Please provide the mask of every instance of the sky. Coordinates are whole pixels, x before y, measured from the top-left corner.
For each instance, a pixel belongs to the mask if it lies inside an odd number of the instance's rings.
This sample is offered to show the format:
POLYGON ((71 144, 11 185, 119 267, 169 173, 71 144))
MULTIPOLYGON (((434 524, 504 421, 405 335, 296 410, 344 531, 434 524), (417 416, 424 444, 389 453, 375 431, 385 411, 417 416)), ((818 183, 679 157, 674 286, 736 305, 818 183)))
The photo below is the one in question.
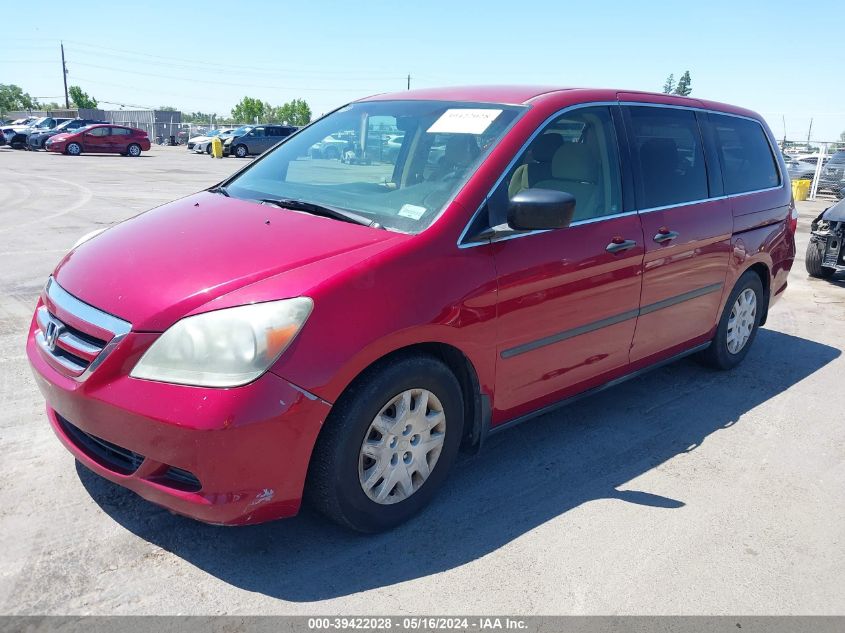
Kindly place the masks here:
POLYGON ((406 89, 408 73, 412 88, 477 84, 543 84, 660 91, 668 74, 692 73, 692 96, 744 106, 763 114, 778 139, 806 140, 812 117, 812 140, 835 141, 845 129, 845 71, 841 42, 845 13, 843 0, 815 0, 797 15, 796 2, 724 0, 658 2, 522 1, 399 0, 219 2, 215 0, 133 3, 74 1, 72 11, 66 1, 42 0, 30 19, 22 10, 0 38, 0 83, 14 83, 42 101, 64 101, 59 44, 64 41, 69 85, 77 84, 108 108, 173 106, 182 110, 226 114, 245 95, 278 105, 296 97, 307 100, 316 116, 361 96, 406 89), (61 18, 64 9, 73 14, 67 21, 61 18))

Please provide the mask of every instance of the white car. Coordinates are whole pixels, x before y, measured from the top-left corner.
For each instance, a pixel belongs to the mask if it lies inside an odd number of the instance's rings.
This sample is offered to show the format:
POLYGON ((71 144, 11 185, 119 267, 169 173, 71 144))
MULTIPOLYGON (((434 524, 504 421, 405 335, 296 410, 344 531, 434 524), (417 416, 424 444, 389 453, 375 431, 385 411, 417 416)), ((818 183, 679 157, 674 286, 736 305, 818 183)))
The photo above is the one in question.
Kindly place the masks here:
POLYGON ((205 152, 210 153, 210 142, 212 138, 221 134, 224 130, 216 129, 217 130, 212 130, 204 134, 190 138, 187 143, 187 150, 199 153, 205 152), (201 150, 197 148, 198 145, 202 145, 203 149, 201 150))

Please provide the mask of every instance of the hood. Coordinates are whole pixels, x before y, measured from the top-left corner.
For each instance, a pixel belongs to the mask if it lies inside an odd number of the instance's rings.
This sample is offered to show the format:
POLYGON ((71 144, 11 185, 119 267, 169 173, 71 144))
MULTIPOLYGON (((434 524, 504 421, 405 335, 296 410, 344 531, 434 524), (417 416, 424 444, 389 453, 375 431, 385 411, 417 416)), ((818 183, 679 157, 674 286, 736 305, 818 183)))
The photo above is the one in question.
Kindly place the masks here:
POLYGON ((202 192, 149 211, 113 227, 67 254, 56 269, 55 278, 65 290, 91 305, 131 322, 135 331, 162 331, 181 317, 207 303, 256 282, 276 277, 279 298, 298 296, 324 280, 326 266, 305 268, 311 263, 337 258, 344 261, 333 272, 343 271, 358 254, 362 261, 407 236, 400 234, 226 197, 222 195, 202 192), (316 268, 324 270, 323 274, 308 274, 316 268), (300 274, 285 274, 301 268, 300 274))
POLYGON ((821 218, 830 222, 845 222, 845 198, 827 209, 822 213, 821 218))
POLYGON ((60 141, 65 139, 75 134, 75 132, 62 132, 56 134, 52 136, 52 140, 55 141, 60 141))

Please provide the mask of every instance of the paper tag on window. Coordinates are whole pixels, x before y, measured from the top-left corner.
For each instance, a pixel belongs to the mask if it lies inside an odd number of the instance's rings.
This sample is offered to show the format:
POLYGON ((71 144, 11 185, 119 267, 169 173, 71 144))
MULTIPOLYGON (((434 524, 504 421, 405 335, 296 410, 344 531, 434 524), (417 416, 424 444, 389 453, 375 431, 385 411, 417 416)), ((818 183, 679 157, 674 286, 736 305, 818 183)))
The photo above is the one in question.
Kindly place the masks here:
POLYGON ((502 111, 501 109, 448 109, 428 128, 427 133, 454 133, 477 134, 483 133, 502 111))
POLYGON ((400 209, 398 213, 399 216, 410 218, 415 220, 419 220, 423 216, 427 210, 425 207, 418 206, 409 204, 404 204, 400 209))

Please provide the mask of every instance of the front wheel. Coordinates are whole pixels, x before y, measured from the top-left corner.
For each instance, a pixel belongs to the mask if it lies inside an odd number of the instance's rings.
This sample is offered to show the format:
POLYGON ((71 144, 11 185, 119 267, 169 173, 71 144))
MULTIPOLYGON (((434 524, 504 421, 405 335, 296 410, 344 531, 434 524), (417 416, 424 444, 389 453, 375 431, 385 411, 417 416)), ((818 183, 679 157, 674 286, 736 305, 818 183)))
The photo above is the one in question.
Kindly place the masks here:
POLYGON ((73 156, 78 156, 82 150, 81 145, 74 142, 69 144, 66 148, 66 153, 73 156))
POLYGON ((824 243, 811 240, 808 244, 805 259, 805 266, 809 275, 813 277, 827 279, 833 276, 836 272, 836 268, 827 267, 822 265, 822 260, 824 248, 824 243))
POLYGON ((246 146, 242 144, 235 147, 235 155, 239 158, 244 158, 248 156, 248 150, 246 146))
POLYGON ((747 354, 756 336, 762 316, 764 306, 763 287, 759 276, 753 271, 746 271, 739 279, 727 301, 713 339, 709 347, 701 353, 701 359, 708 365, 717 369, 731 369, 740 363, 747 354))
POLYGON ((463 397, 457 380, 448 367, 434 357, 423 355, 407 355, 376 366, 363 374, 336 403, 316 443, 309 469, 305 498, 321 512, 336 522, 362 532, 378 532, 392 528, 407 520, 427 505, 443 482, 458 453, 463 427, 463 397))

